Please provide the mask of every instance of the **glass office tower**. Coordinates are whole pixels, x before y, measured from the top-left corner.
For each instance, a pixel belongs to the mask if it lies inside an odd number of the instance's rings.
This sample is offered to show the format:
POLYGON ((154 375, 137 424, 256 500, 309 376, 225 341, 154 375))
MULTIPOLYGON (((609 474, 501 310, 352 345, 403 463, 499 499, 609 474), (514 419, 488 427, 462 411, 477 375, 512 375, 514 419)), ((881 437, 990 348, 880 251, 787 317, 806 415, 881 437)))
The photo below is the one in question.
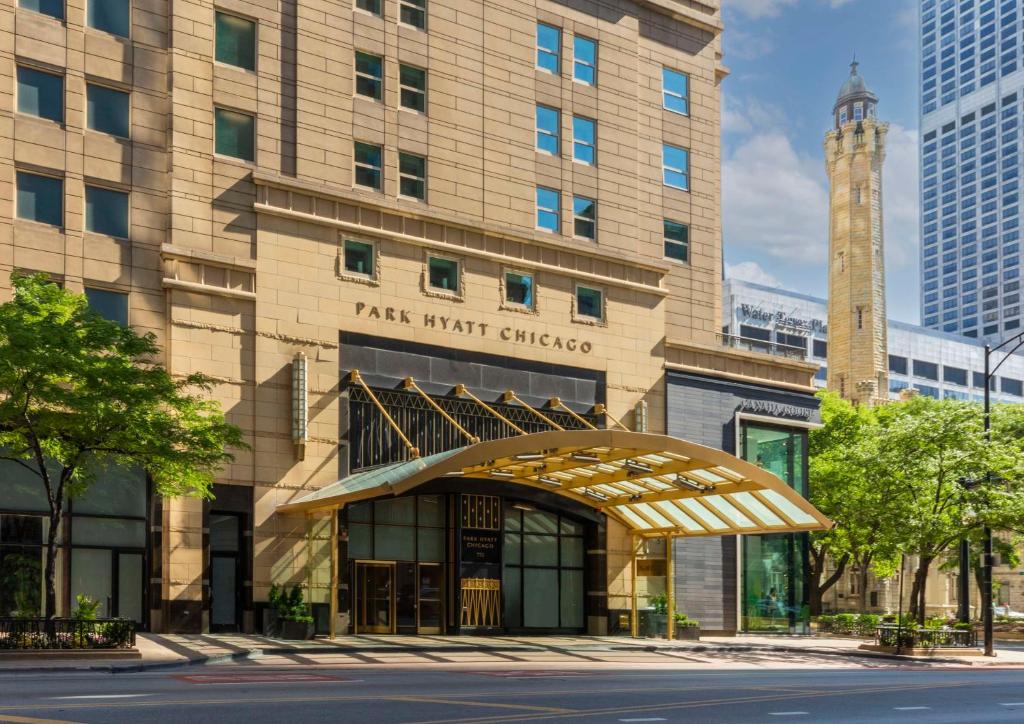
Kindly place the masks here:
POLYGON ((1021 109, 1024 102, 1024 70, 1022 66, 1021 0, 920 0, 921 77, 921 105, 922 325, 974 337, 997 339, 1020 328, 1020 235, 1021 109))

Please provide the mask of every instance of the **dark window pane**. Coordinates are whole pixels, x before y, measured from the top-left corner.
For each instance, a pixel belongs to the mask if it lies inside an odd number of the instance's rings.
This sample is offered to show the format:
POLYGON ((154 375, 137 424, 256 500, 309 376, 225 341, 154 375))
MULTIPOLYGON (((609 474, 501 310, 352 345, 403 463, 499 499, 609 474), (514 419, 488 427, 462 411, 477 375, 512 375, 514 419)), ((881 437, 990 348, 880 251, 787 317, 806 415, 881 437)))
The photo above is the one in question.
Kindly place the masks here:
POLYGON ((130 93, 90 84, 87 87, 87 124, 90 129, 126 138, 130 136, 130 93))
POLYGON ((919 360, 913 360, 913 372, 915 376, 937 381, 939 378, 938 364, 919 360))
POLYGON ((376 145, 354 142, 355 166, 356 185, 366 186, 377 190, 381 190, 381 148, 376 145))
POLYGON ((374 250, 371 244, 363 242, 351 240, 346 240, 344 256, 345 270, 349 272, 371 276, 374 274, 374 250))
POLYGON ((357 94, 380 100, 382 96, 382 59, 378 56, 356 51, 355 55, 356 71, 356 90, 357 94))
POLYGON ((41 547, 8 546, 0 546, 0 616, 25 616, 30 617, 42 615, 41 602, 43 555, 41 547))
POLYGON ((254 161, 255 131, 254 127, 255 121, 254 116, 224 109, 218 108, 215 111, 215 153, 223 155, 233 157, 248 161, 254 161))
POLYGON ((62 20, 64 17, 64 4, 63 0, 19 0, 18 4, 21 8, 41 13, 62 20))
POLYGON ((827 358, 828 348, 827 341, 823 340, 815 339, 813 341, 813 355, 820 358, 827 358))
POLYGON ((415 67, 403 65, 400 68, 400 102, 403 107, 425 112, 426 71, 415 67))
POLYGON ((943 381, 955 384, 966 386, 967 384, 967 370, 965 369, 947 366, 943 366, 942 375, 943 373, 943 381))
POLYGON ((507 302, 532 307, 533 305, 533 277, 529 275, 512 272, 507 272, 505 276, 505 296, 507 302))
POLYGON ((44 118, 56 122, 63 122, 64 80, 62 76, 57 75, 19 66, 17 70, 17 112, 44 118))
POLYGON ((92 288, 86 288, 85 292, 90 307, 104 318, 128 326, 128 294, 92 288))
POLYGON ((215 56, 217 61, 250 70, 255 70, 256 48, 256 23, 250 20, 218 12, 216 18, 215 56))
POLYGON ((17 172, 17 217, 57 226, 62 226, 63 208, 63 181, 60 179, 22 172, 17 172))
POLYGON ((88 8, 88 26, 100 30, 123 37, 130 37, 131 13, 130 0, 87 0, 88 8))
POLYGON ((400 18, 401 22, 421 29, 425 27, 425 22, 426 14, 425 10, 426 0, 401 0, 400 13, 400 18))
POLYGON ((580 316, 590 317, 598 319, 603 319, 603 308, 602 291, 580 286, 576 290, 577 308, 577 314, 580 316))
POLYGON ((123 238, 129 238, 129 193, 96 187, 86 186, 86 212, 85 227, 87 231, 123 238))
POLYGON ((34 545, 41 545, 43 541, 43 518, 39 516, 0 514, 0 543, 10 543, 34 545))
POLYGON ((458 262, 451 260, 435 257, 430 257, 428 262, 429 272, 429 283, 430 287, 450 291, 458 291, 458 262))
POLYGON ((1007 394, 1019 397, 1024 396, 1024 381, 1003 377, 1001 381, 1001 391, 1007 394))
POLYGON ((889 371, 900 374, 908 374, 908 359, 905 357, 893 355, 888 355, 889 365, 889 371))
POLYGON ((370 12, 377 15, 381 15, 381 0, 356 0, 356 7, 363 10, 370 12))

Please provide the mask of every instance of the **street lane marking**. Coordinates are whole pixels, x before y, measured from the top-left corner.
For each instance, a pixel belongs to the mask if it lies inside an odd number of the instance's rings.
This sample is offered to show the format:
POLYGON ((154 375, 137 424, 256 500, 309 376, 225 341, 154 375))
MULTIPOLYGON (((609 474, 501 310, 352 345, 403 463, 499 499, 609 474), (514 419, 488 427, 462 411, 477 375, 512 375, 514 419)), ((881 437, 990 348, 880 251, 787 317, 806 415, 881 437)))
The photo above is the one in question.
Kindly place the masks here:
POLYGON ((908 707, 894 707, 894 710, 899 711, 910 711, 927 710, 931 708, 927 706, 910 706, 908 707))
POLYGON ((1024 702, 1017 702, 1013 703, 1002 703, 999 705, 1004 706, 1010 707, 1019 706, 1024 706, 1024 702))
POLYGON ((805 711, 787 711, 783 712, 769 712, 769 715, 776 716, 795 716, 806 715, 809 713, 805 711))
POLYGON ((472 706, 488 708, 500 708, 529 711, 551 714, 565 714, 574 713, 574 710, 560 707, 540 706, 476 701, 454 698, 441 698, 410 695, 406 696, 401 695, 392 697, 384 697, 389 700, 398 701, 448 704, 449 705, 472 706))
POLYGON ((143 693, 145 694, 108 694, 86 695, 47 697, 56 700, 92 699, 107 699, 134 698, 152 696, 153 694, 143 693))
POLYGON ((189 674, 173 675, 172 678, 194 684, 235 684, 317 682, 352 683, 362 681, 334 675, 320 674, 283 674, 261 673, 240 673, 238 674, 189 674))
POLYGON ((666 721, 666 718, 654 717, 650 717, 648 718, 622 718, 617 721, 622 722, 647 722, 662 721, 666 721))

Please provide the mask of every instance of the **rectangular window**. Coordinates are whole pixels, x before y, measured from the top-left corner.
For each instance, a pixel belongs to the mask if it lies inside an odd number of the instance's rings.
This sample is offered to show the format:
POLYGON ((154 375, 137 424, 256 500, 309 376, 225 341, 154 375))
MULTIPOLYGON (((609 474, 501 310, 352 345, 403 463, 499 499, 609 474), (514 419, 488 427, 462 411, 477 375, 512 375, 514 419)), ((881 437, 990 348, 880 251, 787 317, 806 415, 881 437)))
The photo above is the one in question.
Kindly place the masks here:
POLYGON ((688 116, 688 75, 668 68, 663 68, 663 103, 665 109, 688 116))
POLYGON ((596 121, 574 115, 573 120, 573 160, 593 166, 596 162, 596 121))
POLYGON ((534 280, 532 275, 516 272, 507 271, 505 274, 505 303, 527 307, 532 309, 534 304, 534 280))
POLYGON ((575 80, 591 86, 596 85, 597 42, 585 37, 576 35, 573 40, 574 50, 574 67, 573 76, 575 80))
POLYGON ((127 38, 130 34, 131 18, 131 5, 130 0, 88 0, 88 12, 87 25, 92 28, 107 32, 118 36, 127 38))
POLYGON ((847 113, 847 109, 845 106, 840 109, 839 116, 839 121, 840 125, 846 124, 848 119, 847 113))
POLYGON ((17 112, 38 117, 59 123, 63 122, 64 106, 64 80, 62 76, 22 66, 17 66, 17 112))
POLYGON ((1004 377, 1001 379, 1001 392, 1018 397, 1024 396, 1024 383, 1020 380, 1004 377))
POLYGON ((400 195, 421 200, 425 200, 426 164, 426 158, 412 154, 399 152, 399 174, 400 178, 399 189, 400 195))
POLYGON ((220 155, 241 159, 250 162, 254 161, 255 155, 255 118, 251 115, 221 108, 215 108, 215 152, 220 155))
POLYGON ((129 193, 93 186, 85 186, 85 229, 90 232, 122 238, 129 238, 129 193))
POLYGON ((360 9, 378 16, 381 16, 382 12, 381 6, 382 4, 381 0, 356 0, 355 4, 357 9, 360 9))
POLYGON ((668 220, 664 220, 663 224, 664 244, 664 254, 666 258, 672 259, 683 262, 688 262, 688 226, 680 223, 668 220))
POLYGON ((967 376, 968 374, 966 369, 958 368, 944 365, 942 369, 943 381, 949 383, 965 386, 967 385, 967 376))
POLYGON ((434 289, 457 292, 459 288, 459 265, 457 261, 445 258, 430 256, 428 260, 428 266, 429 286, 434 289))
POLYGON ((400 0, 400 22, 421 29, 425 29, 426 19, 426 0, 400 0))
POLYGON ((383 62, 381 56, 355 51, 356 94, 377 100, 382 100, 382 72, 383 62))
POLYGON ((353 240, 344 240, 344 267, 346 272, 374 278, 374 261, 375 257, 374 246, 369 243, 353 240))
POLYGON ((426 112, 426 70, 402 64, 400 68, 400 103, 402 107, 421 112, 426 112))
POLYGON ((913 360, 912 365, 914 376, 935 381, 938 381, 939 375, 938 364, 919 360, 913 360))
POLYGON ((863 118, 863 102, 858 102, 854 104, 853 119, 855 121, 861 121, 863 118))
POLYGON ((538 186, 536 190, 537 228, 555 233, 560 233, 560 214, 559 191, 538 186))
POLYGON ((89 307, 107 320, 119 323, 123 326, 128 326, 128 294, 124 293, 86 287, 85 292, 89 307))
POLYGON ((60 20, 64 20, 64 4, 63 0, 19 0, 18 6, 23 9, 36 12, 50 16, 60 20))
POLYGON ((556 109, 541 105, 536 105, 536 142, 537 150, 554 155, 559 155, 560 144, 559 140, 560 132, 560 112, 556 109))
POLYGON ((577 284, 576 287, 576 315, 579 317, 597 320, 604 320, 603 296, 603 292, 598 289, 577 284))
POLYGON ((574 226, 574 236, 594 240, 596 237, 596 202, 591 199, 579 196, 573 198, 574 226))
POLYGON ((895 373, 904 375, 908 374, 908 358, 890 354, 888 357, 888 363, 889 371, 895 373))
POLYGON ((355 184, 380 191, 382 187, 382 150, 380 146, 356 141, 354 145, 355 171, 355 184))
POLYGON ((18 171, 16 175, 17 189, 17 217, 59 227, 63 225, 63 179, 18 171))
POLYGON ((543 23, 537 23, 537 67, 555 74, 560 74, 560 29, 543 23))
POLYGON ((663 179, 665 185, 684 190, 688 190, 688 177, 689 173, 688 162, 688 150, 663 143, 663 179))
POLYGON ((250 20, 218 11, 215 15, 215 61, 249 70, 255 70, 256 56, 256 23, 250 20))
POLYGON ((815 357, 822 358, 827 358, 828 354, 828 345, 826 340, 814 339, 812 341, 812 350, 815 357))
POLYGON ((123 138, 128 138, 130 134, 130 93, 92 84, 87 84, 87 127, 91 130, 106 133, 123 138))

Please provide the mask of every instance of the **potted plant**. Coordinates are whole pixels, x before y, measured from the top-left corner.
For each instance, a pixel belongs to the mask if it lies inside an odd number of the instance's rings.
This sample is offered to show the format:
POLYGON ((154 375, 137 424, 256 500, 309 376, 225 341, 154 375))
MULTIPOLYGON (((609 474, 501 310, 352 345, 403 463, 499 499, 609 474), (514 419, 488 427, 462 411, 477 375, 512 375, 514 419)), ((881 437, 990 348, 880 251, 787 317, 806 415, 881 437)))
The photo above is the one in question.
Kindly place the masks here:
POLYGON ((269 591, 268 601, 272 614, 272 622, 267 633, 284 639, 297 640, 308 640, 313 638, 315 633, 314 620, 310 612, 309 606, 304 601, 302 590, 299 585, 294 585, 289 591, 274 584, 269 591))
POLYGON ((650 605, 653 610, 649 615, 649 625, 648 636, 657 637, 667 637, 668 615, 668 597, 664 594, 658 594, 649 598, 650 605))
POLYGON ((685 613, 677 612, 674 615, 675 633, 675 637, 680 640, 700 640, 700 626, 699 621, 689 618, 685 613))

